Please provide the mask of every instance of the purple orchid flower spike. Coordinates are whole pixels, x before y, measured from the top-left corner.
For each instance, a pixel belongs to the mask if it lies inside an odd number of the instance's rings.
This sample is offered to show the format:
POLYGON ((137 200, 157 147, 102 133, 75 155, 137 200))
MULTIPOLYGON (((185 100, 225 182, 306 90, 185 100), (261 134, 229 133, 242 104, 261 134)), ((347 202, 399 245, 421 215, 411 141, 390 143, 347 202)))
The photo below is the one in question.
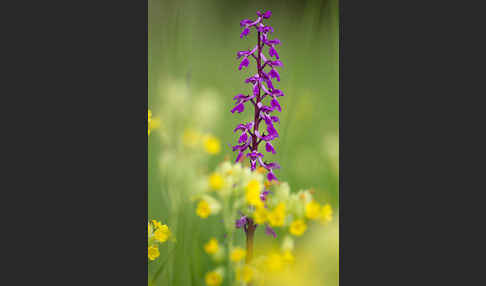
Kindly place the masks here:
MULTIPOLYGON (((239 61, 238 70, 250 67, 250 61, 254 61, 257 72, 244 80, 251 90, 247 93, 239 94, 234 97, 235 103, 231 110, 233 114, 238 115, 248 110, 254 110, 251 122, 238 124, 233 131, 238 134, 238 145, 232 146, 233 152, 237 152, 236 163, 248 158, 252 172, 259 165, 268 171, 266 176, 269 181, 277 180, 274 170, 281 168, 277 162, 268 162, 263 160, 265 156, 262 152, 276 154, 275 146, 270 142, 280 137, 274 125, 276 123, 280 123, 280 119, 273 112, 282 112, 282 107, 277 97, 285 96, 283 92, 275 87, 275 83, 279 83, 282 79, 278 69, 284 66, 275 47, 281 43, 277 38, 269 38, 274 32, 274 28, 265 23, 272 15, 272 11, 257 11, 257 20, 244 19, 240 23, 241 29, 240 38, 245 38, 251 33, 257 33, 257 44, 253 48, 239 51, 236 56, 239 61), (259 145, 264 142, 264 151, 259 152, 259 145)), ((247 238, 247 263, 251 260, 254 231, 257 227, 252 218, 241 213, 235 223, 235 228, 244 228, 247 238)), ((260 200, 266 203, 271 192, 265 188, 260 195, 260 200)), ((269 225, 265 223, 265 233, 276 238, 276 233, 269 225)))

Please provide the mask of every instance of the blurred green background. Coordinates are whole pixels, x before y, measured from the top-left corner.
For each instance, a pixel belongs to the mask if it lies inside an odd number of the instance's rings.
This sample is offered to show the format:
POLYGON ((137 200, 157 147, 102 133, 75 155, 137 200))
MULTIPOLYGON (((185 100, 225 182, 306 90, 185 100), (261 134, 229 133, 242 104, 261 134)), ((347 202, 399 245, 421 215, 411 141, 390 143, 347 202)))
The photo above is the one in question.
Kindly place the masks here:
MULTIPOLYGON (((204 285, 204 275, 211 265, 201 248, 210 236, 223 235, 216 219, 202 222, 194 215, 194 207, 182 185, 178 193, 179 182, 189 179, 185 174, 192 165, 183 165, 180 161, 186 160, 185 155, 177 146, 184 129, 192 122, 198 121, 201 131, 212 134, 221 140, 221 153, 204 157, 190 157, 198 167, 209 172, 227 156, 233 161, 235 157, 228 144, 235 145, 237 138, 232 131, 237 124, 250 119, 250 111, 235 116, 228 111, 233 107, 233 95, 251 92, 250 86, 244 83, 244 79, 256 71, 253 62, 246 70, 238 71, 237 51, 252 48, 256 42, 255 32, 240 40, 240 19, 255 19, 257 10, 272 10, 273 16, 265 22, 276 29, 271 38, 279 38, 282 44, 276 47, 284 66, 279 69, 281 81, 273 84, 286 94, 279 99, 282 109, 280 125, 275 125, 281 137, 273 142, 278 154, 265 156, 280 163, 282 168, 275 172, 279 180, 289 182, 292 191, 314 188, 317 201, 330 203, 334 209, 336 221, 331 232, 314 231, 306 240, 323 244, 314 247, 314 252, 322 247, 323 256, 331 250, 332 254, 315 263, 316 275, 325 275, 317 285, 337 285, 338 262, 337 257, 337 216, 339 204, 338 128, 339 108, 339 13, 337 0, 305 1, 262 1, 182 0, 177 1, 149 0, 148 67, 149 106, 154 116, 161 117, 161 127, 149 136, 149 170, 148 217, 161 220, 173 229, 177 242, 161 250, 161 258, 149 264, 149 284, 158 285, 204 285), (182 173, 176 175, 163 169, 163 161, 182 173), (194 102, 207 111, 201 113, 193 112, 194 102), (326 263, 327 271, 323 269, 319 263, 326 263), (205 121, 198 116, 211 118, 205 121)), ((302 242, 302 252, 309 246, 302 242)))

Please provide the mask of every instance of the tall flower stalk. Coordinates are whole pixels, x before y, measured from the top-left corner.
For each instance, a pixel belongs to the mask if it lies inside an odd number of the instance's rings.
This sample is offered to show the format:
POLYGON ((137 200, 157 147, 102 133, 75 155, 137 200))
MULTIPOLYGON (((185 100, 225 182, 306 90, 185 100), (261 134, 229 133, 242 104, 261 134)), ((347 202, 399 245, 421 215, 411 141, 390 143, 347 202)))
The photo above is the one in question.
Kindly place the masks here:
MULTIPOLYGON (((281 43, 278 39, 269 39, 270 34, 274 32, 273 27, 264 25, 264 20, 271 18, 271 11, 262 12, 257 11, 258 18, 254 21, 247 19, 241 20, 240 25, 243 29, 240 38, 246 37, 253 28, 257 35, 257 45, 252 49, 237 52, 237 59, 241 59, 238 69, 249 68, 251 58, 256 62, 256 73, 244 81, 252 86, 252 94, 239 94, 234 97, 235 105, 231 110, 232 113, 245 111, 245 104, 253 104, 254 110, 253 121, 239 124, 234 130, 234 132, 242 131, 237 143, 239 144, 232 147, 233 151, 237 151, 236 163, 245 157, 249 158, 252 172, 257 168, 257 164, 267 170, 267 180, 272 181, 277 180, 273 170, 280 168, 279 163, 263 161, 264 155, 258 151, 260 143, 265 142, 265 151, 275 155, 276 151, 271 142, 279 136, 274 124, 280 122, 279 117, 271 114, 275 111, 281 112, 282 110, 277 98, 284 95, 282 91, 274 87, 272 79, 280 80, 280 76, 276 68, 283 66, 275 47, 281 43), (264 54, 264 48, 268 48, 269 59, 264 54), (261 122, 266 124, 266 129, 261 131, 261 122), (265 105, 264 101, 268 97, 269 104, 265 105)), ((257 226, 252 219, 242 215, 236 222, 236 228, 243 227, 246 234, 247 251, 246 262, 252 262, 254 233, 257 226)), ((269 191, 264 189, 260 196, 261 200, 265 201, 269 191)), ((266 224, 266 233, 275 236, 275 232, 266 224)))

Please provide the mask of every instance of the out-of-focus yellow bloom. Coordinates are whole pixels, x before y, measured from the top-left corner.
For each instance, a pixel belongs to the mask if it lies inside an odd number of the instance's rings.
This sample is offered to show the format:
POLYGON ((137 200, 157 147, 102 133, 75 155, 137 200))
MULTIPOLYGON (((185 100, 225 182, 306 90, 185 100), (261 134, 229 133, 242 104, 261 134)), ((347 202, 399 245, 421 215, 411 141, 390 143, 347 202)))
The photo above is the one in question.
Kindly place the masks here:
POLYGON ((198 204, 197 206, 196 213, 199 217, 203 218, 207 218, 210 214, 211 212, 209 204, 205 200, 201 200, 198 204))
POLYGON ((213 173, 209 178, 209 184, 212 189, 216 190, 220 190, 223 186, 224 182, 223 178, 220 174, 216 173, 213 173))
POLYGON ((221 148, 219 139, 211 135, 206 135, 204 138, 204 147, 207 153, 212 154, 212 155, 217 154, 220 152, 221 148))
POLYGON ((251 281, 253 277, 254 273, 254 271, 250 266, 246 265, 243 266, 238 268, 236 274, 236 279, 245 283, 247 283, 251 281))
POLYGON ((198 132, 191 129, 186 129, 184 132, 182 139, 184 145, 188 147, 194 147, 199 143, 201 136, 202 135, 198 132))
POLYGON ((237 247, 233 249, 230 256, 231 261, 236 262, 238 262, 245 258, 246 254, 246 251, 243 249, 239 247, 237 247))
POLYGON ((265 174, 266 169, 261 166, 260 166, 256 169, 257 173, 264 174, 265 174))
POLYGON ((313 199, 310 203, 306 204, 305 209, 305 214, 307 218, 312 219, 317 219, 320 214, 321 207, 319 203, 318 203, 314 200, 313 199))
POLYGON ((160 127, 160 119, 157 117, 152 118, 152 112, 149 108, 148 113, 148 135, 150 135, 152 129, 156 129, 160 127))
POLYGON ((294 260, 295 260, 293 255, 291 251, 287 250, 285 251, 284 251, 282 256, 285 263, 286 263, 290 264, 294 262, 294 260))
POLYGON ((219 286, 222 282, 222 277, 219 273, 215 271, 210 271, 212 272, 208 272, 205 277, 205 281, 207 286, 219 286))
POLYGON ((262 190, 262 186, 258 180, 254 179, 253 179, 248 182, 248 183, 246 187, 246 201, 250 204, 259 207, 263 206, 263 203, 260 198, 260 194, 262 190))
POLYGON ((285 221, 285 214, 286 208, 285 203, 281 202, 282 203, 279 203, 275 209, 268 214, 268 216, 267 216, 271 226, 275 226, 275 227, 279 226, 283 226, 285 221))
POLYGON ((160 242, 166 242, 170 235, 170 231, 167 225, 163 224, 165 225, 161 225, 154 233, 154 236, 156 240, 160 242))
POLYGON ((293 221, 290 227, 290 232, 291 234, 296 236, 300 236, 306 231, 307 227, 306 223, 302 219, 298 219, 298 220, 293 221))
POLYGON ((152 261, 156 259, 156 258, 160 256, 160 254, 159 249, 157 245, 150 245, 148 248, 148 258, 152 261))
POLYGON ((151 125, 152 117, 152 113, 150 109, 148 111, 148 135, 150 135, 151 131, 151 125))
POLYGON ((277 253, 273 253, 268 256, 265 261, 266 267, 271 271, 278 271, 282 269, 283 263, 282 257, 281 255, 277 253))
POLYGON ((327 204, 323 206, 320 213, 320 221, 324 224, 326 224, 332 220, 333 212, 333 211, 330 205, 328 204, 327 204))
POLYGON ((253 214, 253 217, 256 224, 262 224, 266 222, 267 221, 268 211, 263 207, 257 207, 253 214))
POLYGON ((211 238, 209 242, 208 243, 204 245, 204 249, 206 253, 211 254, 213 254, 217 252, 219 247, 218 244, 218 240, 217 242, 216 238, 211 238))

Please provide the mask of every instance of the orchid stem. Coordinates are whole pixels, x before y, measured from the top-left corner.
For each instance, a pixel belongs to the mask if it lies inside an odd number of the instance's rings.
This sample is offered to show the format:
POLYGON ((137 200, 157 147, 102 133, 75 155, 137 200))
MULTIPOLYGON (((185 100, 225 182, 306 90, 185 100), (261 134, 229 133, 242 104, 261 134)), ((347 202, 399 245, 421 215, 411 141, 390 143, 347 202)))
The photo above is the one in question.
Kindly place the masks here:
POLYGON ((254 235, 256 227, 256 226, 251 219, 248 219, 246 233, 246 261, 245 259, 246 265, 250 263, 253 257, 253 251, 254 235))

